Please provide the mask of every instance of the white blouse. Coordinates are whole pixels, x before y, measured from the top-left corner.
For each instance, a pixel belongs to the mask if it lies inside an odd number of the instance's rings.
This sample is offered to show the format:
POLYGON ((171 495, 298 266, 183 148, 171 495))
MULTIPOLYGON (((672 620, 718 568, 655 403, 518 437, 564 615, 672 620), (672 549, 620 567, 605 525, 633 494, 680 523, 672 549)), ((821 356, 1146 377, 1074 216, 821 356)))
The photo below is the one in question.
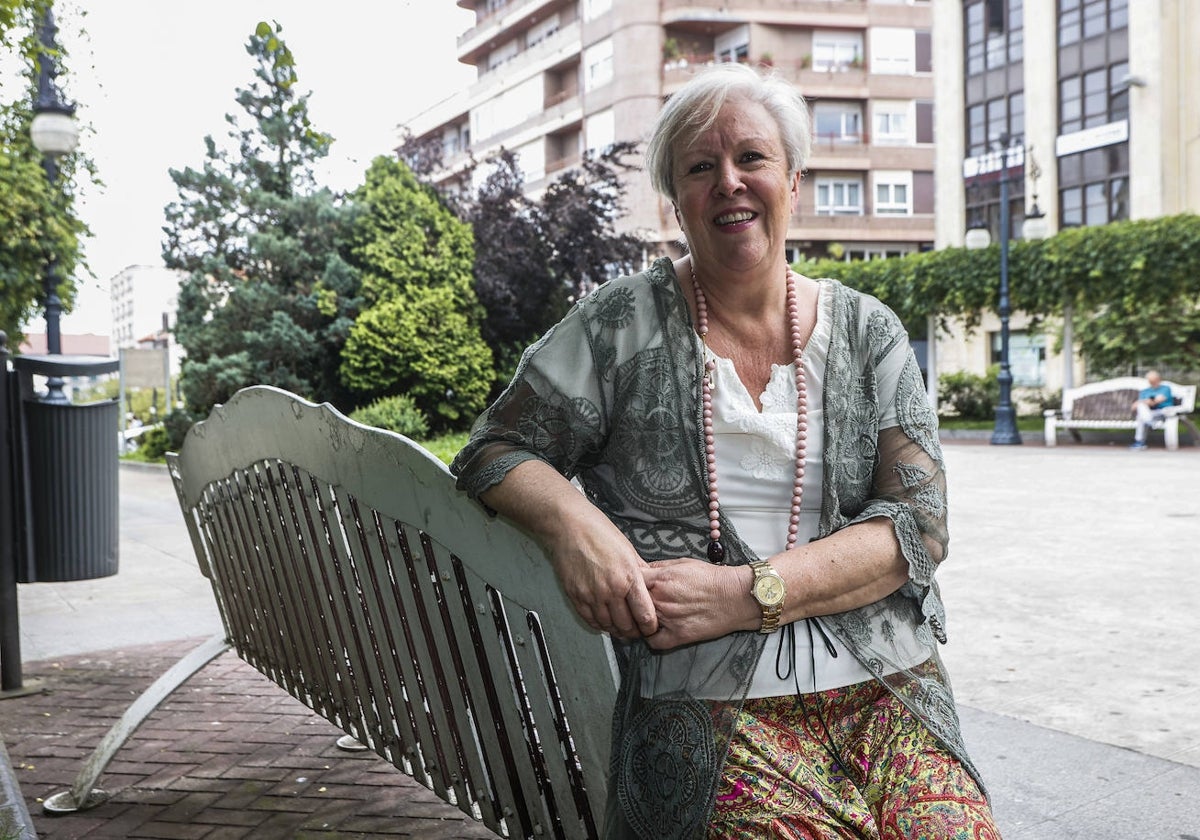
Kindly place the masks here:
MULTIPOLYGON (((768 558, 785 549, 793 485, 797 416, 794 365, 773 365, 770 379, 760 398, 762 409, 760 414, 731 361, 705 351, 717 363, 712 378, 713 422, 722 514, 733 524, 742 540, 760 557, 768 558)), ((790 695, 841 687, 870 679, 872 674, 827 630, 826 634, 838 656, 832 656, 814 626, 811 643, 809 629, 803 621, 793 624, 794 633, 783 627, 768 639, 748 692, 750 697, 790 695)), ((821 507, 824 412, 823 399, 823 376, 831 335, 831 297, 822 285, 818 300, 816 325, 804 351, 809 430, 797 546, 817 537, 821 507)))
MULTIPOLYGON (((722 515, 759 557, 768 558, 785 549, 793 486, 797 393, 793 365, 773 365, 770 380, 760 398, 762 412, 758 410, 730 360, 715 355, 706 347, 706 357, 717 362, 712 381, 713 425, 722 515)), ((822 634, 801 620, 769 636, 749 687, 748 697, 788 696, 842 687, 872 679, 872 675, 827 627, 822 634), (830 653, 826 638, 837 656, 830 653)), ((816 325, 804 351, 809 431, 797 545, 817 538, 822 500, 824 407, 823 402, 823 375, 831 339, 832 296, 822 284, 819 291, 816 325)), ((645 670, 643 692, 649 696, 682 679, 682 668, 704 673, 704 644, 658 655, 658 667, 645 670)), ((724 685, 711 671, 697 695, 720 700, 724 685)), ((880 418, 880 429, 896 425, 894 395, 879 395, 885 415, 880 418)), ((925 656, 914 637, 912 647, 915 665, 925 656)))

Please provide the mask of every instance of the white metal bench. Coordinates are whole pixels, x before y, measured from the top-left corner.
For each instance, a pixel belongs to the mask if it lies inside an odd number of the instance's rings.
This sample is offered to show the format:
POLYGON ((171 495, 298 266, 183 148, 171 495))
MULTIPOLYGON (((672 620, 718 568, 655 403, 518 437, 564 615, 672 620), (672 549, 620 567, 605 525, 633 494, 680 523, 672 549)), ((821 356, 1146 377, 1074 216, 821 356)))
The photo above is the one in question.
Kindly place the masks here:
MULTIPOLYGON (((1132 406, 1141 390, 1148 387, 1148 381, 1139 377, 1122 377, 1091 383, 1064 391, 1061 410, 1045 410, 1044 415, 1044 434, 1046 446, 1056 446, 1058 430, 1065 429, 1079 442, 1081 430, 1124 429, 1136 429, 1135 413, 1132 406)), ((1177 404, 1165 409, 1161 427, 1164 431, 1166 449, 1177 450, 1179 443, 1179 426, 1181 421, 1187 424, 1195 436, 1200 434, 1189 416, 1195 410, 1196 386, 1163 381, 1170 387, 1177 404)))
POLYGON ((139 698, 89 759, 69 793, 58 794, 46 809, 60 812, 90 807, 108 797, 93 786, 120 745, 173 689, 230 646, 246 661, 321 716, 502 837, 596 838, 602 826, 616 678, 610 646, 581 623, 563 595, 549 563, 533 540, 458 492, 444 464, 405 437, 354 423, 330 407, 315 405, 279 389, 260 386, 242 390, 190 431, 181 452, 167 459, 201 569, 211 582, 226 633, 198 647, 139 698))

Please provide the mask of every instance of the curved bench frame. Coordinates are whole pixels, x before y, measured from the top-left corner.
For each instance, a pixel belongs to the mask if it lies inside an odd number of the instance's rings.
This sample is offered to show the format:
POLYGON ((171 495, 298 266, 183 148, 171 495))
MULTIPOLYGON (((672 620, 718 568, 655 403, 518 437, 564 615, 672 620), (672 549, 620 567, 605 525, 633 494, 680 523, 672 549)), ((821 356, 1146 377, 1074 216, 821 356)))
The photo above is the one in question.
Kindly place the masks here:
POLYGON ((169 467, 202 573, 211 580, 226 638, 209 640, 150 688, 107 735, 58 810, 91 807, 106 797, 93 787, 113 753, 172 690, 227 647, 317 713, 502 837, 598 837, 606 795, 610 723, 618 679, 610 645, 581 623, 564 597, 546 556, 529 537, 458 492, 444 464, 408 438, 355 423, 326 404, 317 406, 279 389, 259 385, 241 391, 191 430, 180 453, 168 455, 169 467))

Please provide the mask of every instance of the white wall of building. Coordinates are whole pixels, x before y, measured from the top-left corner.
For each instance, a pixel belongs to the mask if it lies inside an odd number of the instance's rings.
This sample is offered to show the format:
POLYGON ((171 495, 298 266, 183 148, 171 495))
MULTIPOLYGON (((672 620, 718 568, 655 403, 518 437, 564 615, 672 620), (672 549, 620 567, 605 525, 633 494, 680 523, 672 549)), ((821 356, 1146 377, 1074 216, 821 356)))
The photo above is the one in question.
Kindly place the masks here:
MULTIPOLYGON (((162 332, 165 315, 170 329, 175 327, 180 284, 185 276, 183 272, 159 266, 130 265, 114 276, 110 283, 112 322, 112 342, 114 353, 120 348, 133 348, 162 332)), ((172 337, 170 341, 172 374, 178 373, 182 352, 172 337)))

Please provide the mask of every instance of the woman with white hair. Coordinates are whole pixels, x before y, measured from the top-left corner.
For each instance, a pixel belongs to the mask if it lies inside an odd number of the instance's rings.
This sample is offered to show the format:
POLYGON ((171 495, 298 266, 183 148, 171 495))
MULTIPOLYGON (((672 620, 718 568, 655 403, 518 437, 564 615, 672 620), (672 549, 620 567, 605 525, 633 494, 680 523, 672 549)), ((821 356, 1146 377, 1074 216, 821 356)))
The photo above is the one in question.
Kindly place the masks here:
POLYGON ((480 418, 452 467, 462 488, 532 532, 545 547, 568 596, 586 623, 611 636, 622 668, 605 833, 608 837, 998 838, 978 776, 964 749, 952 695, 935 646, 944 638, 944 614, 933 574, 947 551, 945 479, 936 425, 907 336, 895 315, 880 302, 837 283, 800 277, 786 264, 785 245, 811 137, 807 106, 791 84, 727 63, 698 74, 667 101, 652 131, 645 158, 653 185, 673 206, 688 252, 598 288, 526 352, 508 389, 480 418))

